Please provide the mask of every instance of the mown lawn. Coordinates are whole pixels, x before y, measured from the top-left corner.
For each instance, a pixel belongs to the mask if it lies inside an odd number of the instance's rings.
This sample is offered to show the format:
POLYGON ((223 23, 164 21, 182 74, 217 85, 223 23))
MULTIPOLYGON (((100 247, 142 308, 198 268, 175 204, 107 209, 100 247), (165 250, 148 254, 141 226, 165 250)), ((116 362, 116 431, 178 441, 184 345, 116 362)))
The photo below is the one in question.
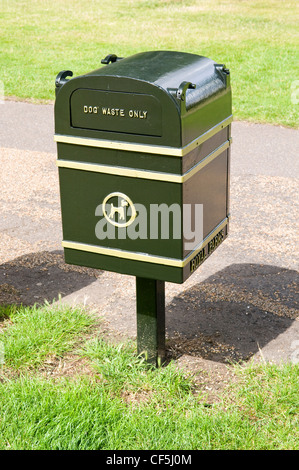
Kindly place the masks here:
POLYGON ((2 351, 0 369, 0 449, 94 450, 151 450, 254 449, 258 450, 283 449, 297 450, 299 441, 298 414, 298 384, 299 366, 294 364, 270 365, 244 365, 232 366, 236 379, 229 384, 214 403, 207 405, 203 391, 183 369, 178 370, 174 361, 165 367, 152 368, 136 356, 135 343, 111 344, 102 338, 98 320, 93 314, 78 308, 46 305, 42 307, 23 308, 17 307, 0 307, 0 342, 2 351), (84 368, 76 367, 71 374, 65 374, 57 367, 53 369, 52 365, 67 359, 67 354, 84 362, 84 368))
POLYGON ((219 63, 224 63, 231 71, 231 81, 233 89, 233 109, 235 119, 273 123, 294 127, 298 127, 298 83, 296 74, 298 62, 298 2, 291 0, 283 2, 276 0, 253 1, 225 0, 105 0, 95 0, 88 2, 81 0, 66 1, 35 0, 31 2, 2 0, 0 12, 0 34, 1 42, 0 69, 5 95, 10 96, 48 100, 54 100, 54 83, 57 73, 64 69, 72 70, 75 76, 95 69, 101 66, 100 60, 108 53, 113 52, 123 57, 146 50, 178 50, 207 56, 219 63))

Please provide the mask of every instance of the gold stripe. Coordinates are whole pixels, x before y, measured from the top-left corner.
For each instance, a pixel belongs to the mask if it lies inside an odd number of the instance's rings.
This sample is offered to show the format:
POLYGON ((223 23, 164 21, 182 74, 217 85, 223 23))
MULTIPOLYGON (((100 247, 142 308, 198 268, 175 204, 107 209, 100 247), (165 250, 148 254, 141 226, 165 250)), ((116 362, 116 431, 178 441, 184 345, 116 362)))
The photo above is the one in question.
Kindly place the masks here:
POLYGON ((84 137, 79 137, 64 135, 55 134, 54 139, 57 142, 87 146, 102 148, 112 149, 145 153, 149 153, 182 157, 182 149, 178 148, 173 148, 165 146, 150 145, 146 145, 137 143, 130 143, 118 141, 113 141, 97 139, 92 139, 84 137))
POLYGON ((214 237, 216 235, 226 226, 229 220, 229 215, 228 217, 218 224, 214 230, 204 239, 202 243, 195 248, 183 261, 184 262, 184 266, 200 252, 214 237))
POLYGON ((63 240, 62 245, 65 248, 83 251, 87 252, 133 260, 151 263, 183 268, 189 261, 195 257, 198 252, 203 249, 216 234, 225 227, 228 222, 228 218, 225 218, 202 242, 202 243, 195 248, 187 257, 182 260, 151 255, 112 248, 108 248, 100 246, 93 245, 65 240, 63 240))
POLYGON ((69 241, 63 241, 61 245, 65 248, 69 248, 98 254, 133 260, 153 263, 158 264, 166 264, 170 266, 181 267, 183 261, 169 258, 165 258, 158 256, 149 255, 141 253, 137 253, 128 251, 111 248, 105 248, 105 247, 86 244, 69 241))
POLYGON ((101 165, 89 163, 85 163, 65 160, 57 160, 57 166, 61 168, 66 168, 87 171, 98 173, 102 173, 114 175, 130 177, 164 181, 172 182, 177 183, 182 183, 182 176, 173 174, 154 172, 143 170, 128 169, 123 167, 116 167, 105 165, 101 165))
POLYGON ((165 146, 161 146, 146 144, 133 143, 118 141, 112 141, 101 139, 92 139, 84 137, 56 134, 54 136, 54 141, 62 143, 74 144, 79 145, 120 150, 165 155, 180 157, 182 157, 224 128, 232 122, 233 118, 232 115, 227 118, 185 146, 180 148, 165 146))
POLYGON ((194 140, 186 146, 182 148, 183 153, 182 156, 183 156, 189 153, 189 152, 197 147, 223 129, 233 122, 233 118, 232 114, 229 117, 219 123, 215 126, 210 129, 203 134, 201 136, 194 140))
POLYGON ((186 172, 181 178, 182 178, 182 183, 186 181, 212 161, 228 148, 231 144, 231 139, 227 141, 215 150, 208 155, 202 160, 193 167, 186 172))
POLYGON ((122 176, 170 182, 177 183, 183 183, 193 176, 197 172, 213 160, 229 147, 231 141, 229 140, 212 152, 201 161, 184 174, 180 175, 168 173, 143 170, 130 169, 126 168, 107 165, 100 165, 96 164, 65 160, 57 160, 57 166, 61 168, 66 168, 78 170, 122 176))

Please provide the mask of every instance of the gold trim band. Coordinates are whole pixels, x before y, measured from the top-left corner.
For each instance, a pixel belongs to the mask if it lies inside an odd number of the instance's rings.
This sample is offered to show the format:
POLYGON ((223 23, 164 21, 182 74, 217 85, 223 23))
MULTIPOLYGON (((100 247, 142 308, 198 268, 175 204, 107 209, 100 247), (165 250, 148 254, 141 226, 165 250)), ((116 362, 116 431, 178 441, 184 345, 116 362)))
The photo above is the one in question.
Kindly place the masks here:
POLYGON ((101 139, 96 139, 84 137, 56 134, 54 136, 54 141, 61 143, 65 143, 86 146, 121 150, 164 155, 180 157, 184 156, 210 138, 218 132, 228 126, 233 121, 233 117, 232 115, 227 118, 213 127, 197 138, 185 146, 180 148, 161 146, 146 144, 133 143, 118 141, 112 141, 101 139))
POLYGON ((196 256, 213 238, 228 224, 229 220, 229 215, 219 223, 211 233, 207 235, 207 236, 202 242, 202 243, 197 246, 191 253, 184 258, 183 263, 184 261, 184 266, 196 256))
POLYGON ((212 240, 215 235, 226 226, 228 222, 228 218, 225 218, 191 253, 182 260, 177 259, 134 252, 112 248, 110 248, 65 240, 62 241, 62 246, 65 248, 83 251, 126 259, 164 265, 183 268, 192 259, 212 240))
POLYGON ((78 170, 122 176, 170 182, 177 183, 183 183, 193 176, 196 173, 213 160, 229 147, 231 140, 230 139, 208 155, 202 160, 184 174, 182 175, 160 172, 156 172, 144 170, 139 170, 122 167, 107 165, 103 165, 88 163, 66 160, 57 160, 56 165, 61 168, 66 168, 78 170))

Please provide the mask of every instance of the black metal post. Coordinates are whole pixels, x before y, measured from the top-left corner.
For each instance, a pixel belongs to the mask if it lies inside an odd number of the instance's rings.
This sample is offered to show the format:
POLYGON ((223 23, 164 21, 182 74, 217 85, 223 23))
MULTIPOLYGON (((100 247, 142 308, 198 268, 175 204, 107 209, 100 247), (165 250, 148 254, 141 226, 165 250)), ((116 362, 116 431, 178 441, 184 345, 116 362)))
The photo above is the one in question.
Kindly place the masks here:
POLYGON ((148 362, 157 365, 161 365, 165 358, 165 282, 151 279, 136 277, 136 296, 137 318, 137 348, 138 354, 143 354, 148 362))

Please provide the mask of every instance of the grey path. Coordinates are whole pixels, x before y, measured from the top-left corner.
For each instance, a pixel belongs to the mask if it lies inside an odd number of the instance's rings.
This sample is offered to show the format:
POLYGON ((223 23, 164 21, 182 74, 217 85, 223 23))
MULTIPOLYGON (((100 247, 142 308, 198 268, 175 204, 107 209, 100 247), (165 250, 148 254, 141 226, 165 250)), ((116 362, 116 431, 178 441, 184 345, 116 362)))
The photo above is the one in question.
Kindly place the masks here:
MULTIPOLYGON (((234 122, 232 129, 231 206, 232 216, 230 237, 183 286, 167 283, 167 330, 169 348, 176 354, 204 358, 221 363, 233 360, 256 358, 279 362, 283 360, 299 361, 298 282, 298 181, 299 171, 298 152, 299 144, 298 131, 275 126, 234 122)), ((59 205, 59 192, 55 162, 56 148, 53 139, 53 106, 8 101, 0 107, 1 186, 0 205, 0 299, 21 301, 28 304, 46 298, 51 301, 60 294, 66 302, 86 302, 103 313, 110 331, 134 338, 136 334, 135 311, 135 286, 133 277, 67 266, 63 262, 61 246, 61 225, 59 205)))

